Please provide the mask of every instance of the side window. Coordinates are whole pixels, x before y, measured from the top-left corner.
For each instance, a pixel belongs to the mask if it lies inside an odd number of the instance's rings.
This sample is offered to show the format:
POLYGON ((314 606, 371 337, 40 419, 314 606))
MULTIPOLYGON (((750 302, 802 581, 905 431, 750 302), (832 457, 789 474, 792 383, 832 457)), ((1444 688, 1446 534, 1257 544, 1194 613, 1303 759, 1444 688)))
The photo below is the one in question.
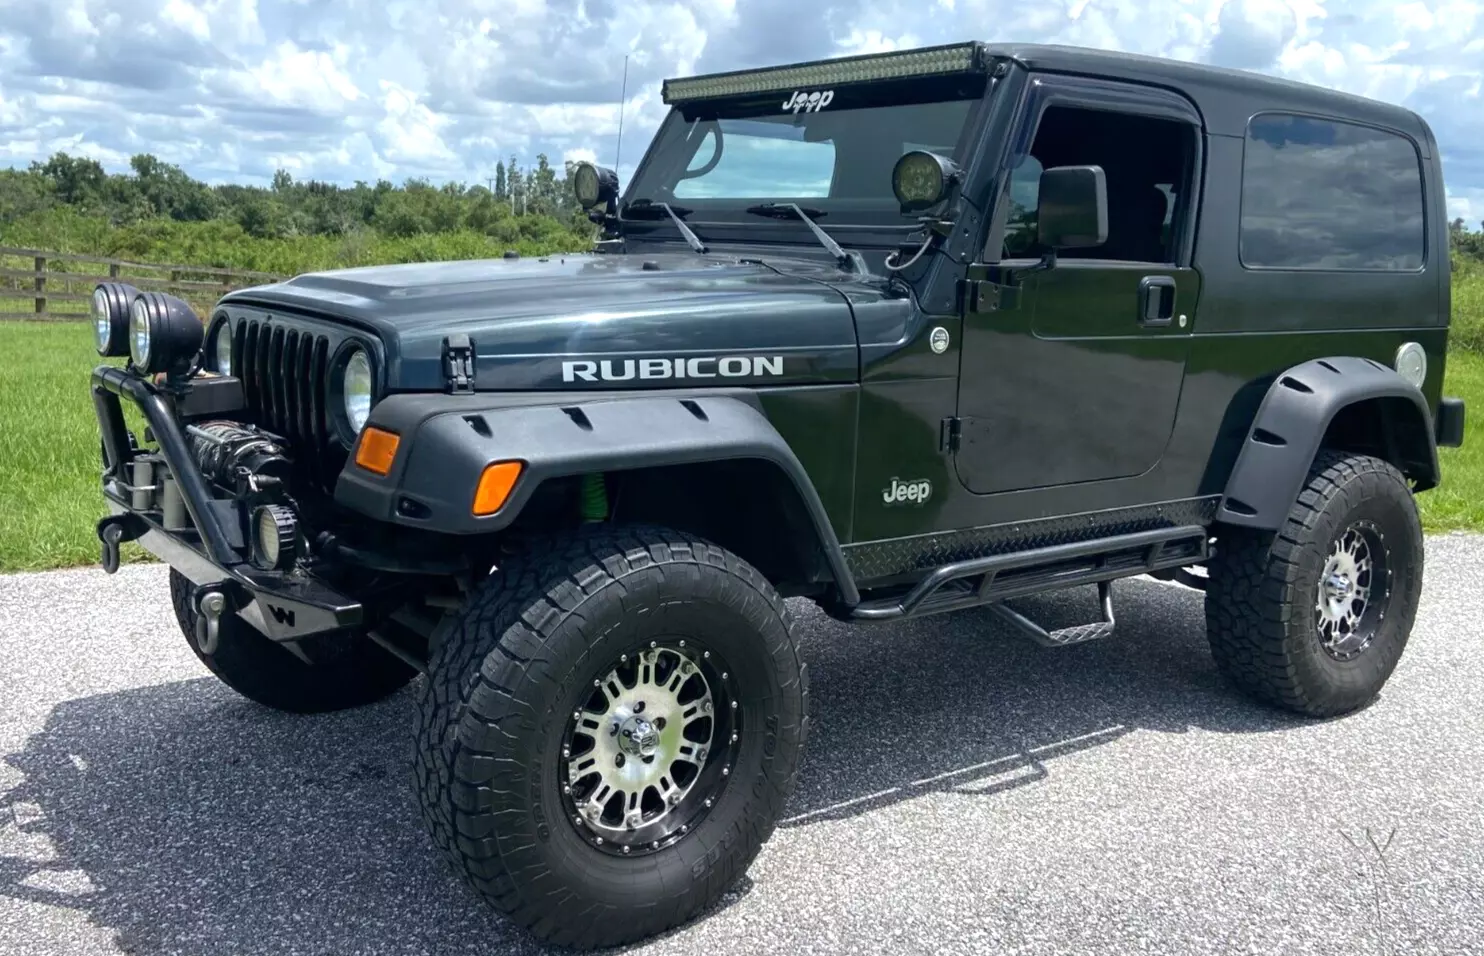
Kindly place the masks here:
POLYGON ((1102 259, 1163 263, 1175 261, 1177 230, 1187 200, 1195 146, 1195 128, 1181 122, 1099 110, 1060 106, 1048 108, 1041 117, 1030 153, 1010 174, 1010 208, 1002 257, 1011 258, 1037 257, 1043 252, 1035 240, 1040 171, 1054 166, 1095 165, 1104 168, 1108 190, 1109 235, 1106 243, 1099 247, 1063 251, 1062 259, 1102 259))
POLYGON ((1415 271, 1422 267, 1425 247, 1424 206, 1420 158, 1412 141, 1395 134, 1350 123, 1279 114, 1259 114, 1249 123, 1244 152, 1240 237, 1240 259, 1246 267, 1352 271, 1415 271))

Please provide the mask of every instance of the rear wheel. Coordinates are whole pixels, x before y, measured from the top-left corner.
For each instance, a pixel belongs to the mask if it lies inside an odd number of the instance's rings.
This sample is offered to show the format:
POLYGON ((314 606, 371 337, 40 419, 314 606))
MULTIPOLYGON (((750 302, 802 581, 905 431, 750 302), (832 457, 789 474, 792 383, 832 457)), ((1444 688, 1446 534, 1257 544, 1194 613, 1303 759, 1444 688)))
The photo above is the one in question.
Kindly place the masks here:
POLYGON ((1276 534, 1236 528, 1223 530, 1212 562, 1206 602, 1209 640, 1217 665, 1236 685, 1254 697, 1309 716, 1332 716, 1351 711, 1372 700, 1392 674, 1407 642, 1420 599, 1423 567, 1423 538, 1415 501, 1404 477, 1390 464, 1367 456, 1322 452, 1285 522, 1276 534))
POLYGON ((508 561, 474 596, 461 621, 436 650, 418 700, 416 768, 424 821, 453 864, 487 900, 545 941, 584 948, 622 944, 663 932, 715 902, 756 857, 792 789, 807 726, 806 671, 795 650, 788 610, 774 589, 741 558, 699 539, 669 531, 597 529, 549 542, 508 561))
POLYGON ((311 638, 306 653, 314 663, 309 664, 232 613, 220 619, 217 644, 209 653, 203 652, 195 637, 198 611, 192 604, 193 583, 172 568, 170 575, 171 596, 177 620, 193 652, 214 675, 241 695, 271 708, 296 713, 316 713, 346 709, 379 701, 409 683, 417 672, 382 648, 360 635, 339 632, 311 638))

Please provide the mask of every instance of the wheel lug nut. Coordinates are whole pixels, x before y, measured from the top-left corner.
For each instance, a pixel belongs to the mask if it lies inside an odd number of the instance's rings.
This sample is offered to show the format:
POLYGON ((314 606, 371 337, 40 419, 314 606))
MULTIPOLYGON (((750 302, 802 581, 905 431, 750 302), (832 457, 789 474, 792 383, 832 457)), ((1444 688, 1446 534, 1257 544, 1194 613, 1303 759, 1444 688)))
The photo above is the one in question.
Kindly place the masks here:
POLYGON ((667 804, 672 807, 679 803, 679 796, 678 792, 672 792, 667 798, 667 804))
POLYGON ((622 753, 615 756, 615 765, 620 768, 624 766, 625 762, 625 757, 622 753))
POLYGON ((681 667, 682 673, 688 674, 692 672, 694 668, 692 664, 686 661, 681 667))
POLYGON ((655 728, 662 730, 665 728, 667 722, 664 717, 660 717, 655 720, 655 728))
POLYGON ((646 705, 644 701, 639 701, 634 705, 633 710, 635 714, 642 713, 644 710, 646 705))
POLYGON ((700 748, 696 754, 697 760, 701 761, 705 760, 708 752, 706 748, 700 748))
POLYGON ((641 813, 638 811, 634 811, 629 816, 627 820, 628 827, 632 829, 638 826, 642 819, 641 813))
POLYGON ((702 702, 702 711, 709 714, 712 710, 712 704, 709 699, 702 702))

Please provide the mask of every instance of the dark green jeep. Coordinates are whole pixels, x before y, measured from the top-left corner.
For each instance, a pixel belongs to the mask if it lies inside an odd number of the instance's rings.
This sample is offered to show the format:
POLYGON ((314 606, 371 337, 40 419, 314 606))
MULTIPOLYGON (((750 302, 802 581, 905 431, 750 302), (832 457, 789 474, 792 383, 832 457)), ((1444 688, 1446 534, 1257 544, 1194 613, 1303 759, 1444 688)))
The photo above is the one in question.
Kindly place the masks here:
POLYGON ((718 898, 751 863, 790 796, 810 719, 808 681, 785 598, 806 597, 843 621, 885 621, 981 606, 1033 641, 1065 646, 1114 634, 1112 581, 1144 573, 1205 590, 1212 655, 1236 687, 1274 705, 1315 716, 1343 714, 1373 699, 1398 662, 1419 604, 1424 546, 1413 495, 1439 484, 1437 446, 1461 442, 1464 406, 1440 395, 1450 312, 1447 219, 1437 146, 1424 121, 1404 109, 1255 75, 1102 52, 974 43, 667 81, 668 115, 622 196, 612 171, 582 165, 573 184, 602 235, 589 255, 377 267, 314 274, 225 296, 204 324, 179 300, 109 282, 95 293, 99 353, 130 358, 91 377, 104 448, 103 561, 112 570, 122 541, 136 540, 169 563, 174 611, 195 652, 227 685, 268 706, 307 713, 374 702, 417 678, 415 774, 426 826, 455 865, 490 902, 544 939, 581 946, 624 943, 679 924, 718 898), (1100 590, 1102 620, 1050 632, 1004 603, 1022 595, 1076 585, 1100 590), (149 427, 138 439, 126 429, 120 398, 138 407, 149 427))

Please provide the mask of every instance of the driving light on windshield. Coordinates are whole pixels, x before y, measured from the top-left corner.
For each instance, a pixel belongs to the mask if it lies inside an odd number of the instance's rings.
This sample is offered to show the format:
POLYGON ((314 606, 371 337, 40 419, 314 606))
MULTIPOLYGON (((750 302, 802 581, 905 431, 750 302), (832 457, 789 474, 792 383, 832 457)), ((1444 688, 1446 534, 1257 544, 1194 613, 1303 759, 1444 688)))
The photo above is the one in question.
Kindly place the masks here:
POLYGON ((662 89, 663 103, 672 104, 684 101, 872 81, 982 71, 986 68, 987 60, 980 43, 967 43, 903 51, 823 60, 799 65, 759 70, 741 71, 665 80, 662 89))
POLYGON ((590 209, 605 203, 617 196, 618 190, 618 177, 616 171, 585 162, 581 162, 575 167, 572 178, 575 196, 581 207, 585 209, 590 209))
POLYGON ((893 168, 892 177, 892 188, 904 214, 925 210, 941 201, 946 195, 959 174, 957 166, 949 160, 931 152, 920 150, 913 150, 902 155, 893 168))

